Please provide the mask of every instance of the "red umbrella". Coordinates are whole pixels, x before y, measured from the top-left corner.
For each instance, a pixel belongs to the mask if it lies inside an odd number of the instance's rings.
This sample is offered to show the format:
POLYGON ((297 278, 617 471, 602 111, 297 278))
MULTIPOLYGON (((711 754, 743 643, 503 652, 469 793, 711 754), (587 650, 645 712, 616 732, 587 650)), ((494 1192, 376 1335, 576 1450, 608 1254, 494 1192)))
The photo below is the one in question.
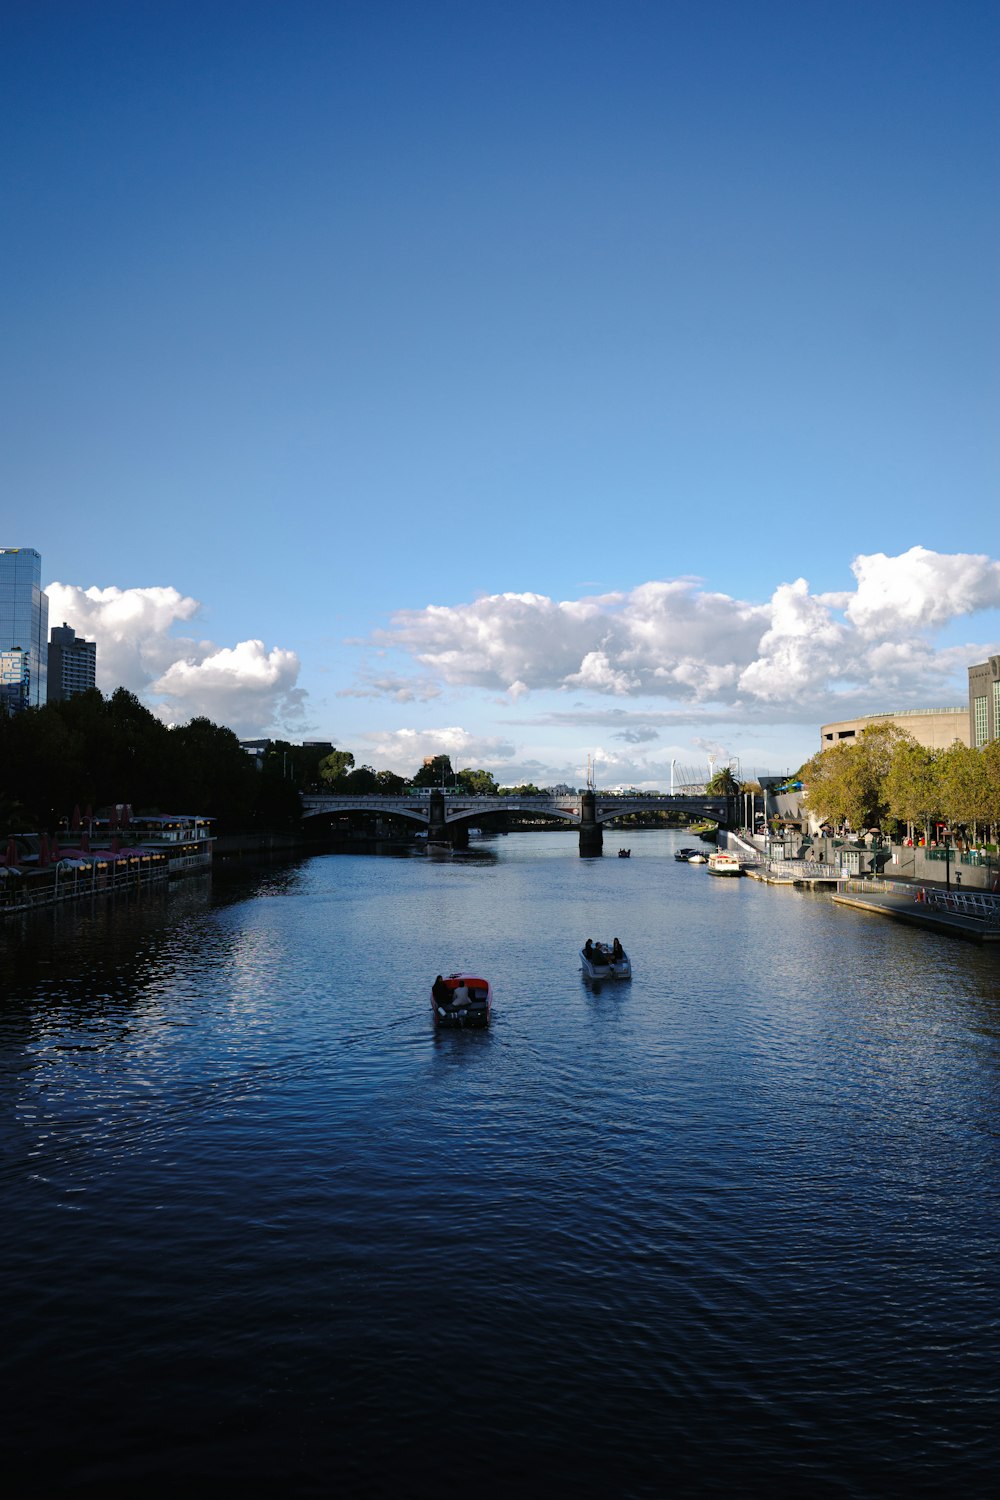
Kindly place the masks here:
POLYGON ((8 839, 6 855, 6 863, 8 867, 16 866, 18 862, 18 854, 16 841, 12 835, 8 839))
POLYGON ((72 830, 77 831, 81 826, 81 815, 79 805, 75 804, 73 808, 70 825, 72 830))
POLYGON ((39 846, 39 867, 48 867, 51 857, 48 836, 43 832, 40 837, 39 846))

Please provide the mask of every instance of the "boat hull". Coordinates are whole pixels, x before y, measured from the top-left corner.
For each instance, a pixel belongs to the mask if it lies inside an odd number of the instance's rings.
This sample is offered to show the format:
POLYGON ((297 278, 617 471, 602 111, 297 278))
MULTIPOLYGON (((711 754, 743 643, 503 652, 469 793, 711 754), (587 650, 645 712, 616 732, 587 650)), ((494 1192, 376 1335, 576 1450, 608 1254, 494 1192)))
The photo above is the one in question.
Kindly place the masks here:
POLYGON ((580 950, 581 967, 586 977, 594 980, 607 979, 631 979, 631 965, 627 953, 621 960, 616 963, 597 964, 588 959, 584 951, 580 950))
POLYGON ((463 982, 469 992, 469 1000, 461 1004, 450 1002, 441 1005, 431 992, 431 1009, 435 1027, 441 1029, 484 1029, 490 1024, 492 1005, 492 989, 489 982, 478 976, 455 973, 446 977, 444 982, 452 992, 463 982))

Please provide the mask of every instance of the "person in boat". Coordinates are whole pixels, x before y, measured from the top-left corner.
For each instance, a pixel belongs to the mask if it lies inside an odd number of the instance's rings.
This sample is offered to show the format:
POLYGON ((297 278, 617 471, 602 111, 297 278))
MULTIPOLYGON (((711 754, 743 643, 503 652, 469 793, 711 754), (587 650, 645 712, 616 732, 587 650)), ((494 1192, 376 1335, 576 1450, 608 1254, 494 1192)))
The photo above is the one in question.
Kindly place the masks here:
POLYGON ((624 951, 619 939, 616 937, 613 942, 611 957, 613 963, 618 963, 623 961, 625 956, 624 951))
POLYGON ((452 998, 452 992, 450 988, 444 980, 442 975, 439 974, 435 980, 432 989, 432 996, 437 1006, 442 1006, 450 1003, 452 998))
POLYGON ((595 962, 595 956, 592 939, 588 938, 585 943, 583 951, 585 957, 588 962, 595 962))
POLYGON ((456 1006, 460 1006, 467 1003, 469 999, 469 992, 463 978, 452 992, 452 1003, 456 1006))

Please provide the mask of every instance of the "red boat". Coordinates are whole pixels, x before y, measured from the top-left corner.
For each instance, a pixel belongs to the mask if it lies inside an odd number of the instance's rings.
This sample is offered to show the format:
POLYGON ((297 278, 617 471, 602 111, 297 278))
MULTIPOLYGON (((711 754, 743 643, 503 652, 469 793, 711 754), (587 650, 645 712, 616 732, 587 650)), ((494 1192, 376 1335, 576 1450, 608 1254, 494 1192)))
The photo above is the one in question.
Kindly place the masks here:
POLYGON ((492 994, 490 983, 483 978, 466 974, 454 973, 435 980, 431 993, 431 1008, 436 1027, 459 1027, 482 1028, 488 1026, 491 1014, 492 994))

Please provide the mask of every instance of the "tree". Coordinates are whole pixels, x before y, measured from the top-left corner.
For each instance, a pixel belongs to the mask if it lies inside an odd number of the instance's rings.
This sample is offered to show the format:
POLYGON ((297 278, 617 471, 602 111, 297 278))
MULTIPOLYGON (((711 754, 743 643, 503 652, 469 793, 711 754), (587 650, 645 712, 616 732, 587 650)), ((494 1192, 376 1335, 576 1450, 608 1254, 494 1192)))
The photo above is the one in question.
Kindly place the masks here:
POLYGON ((318 769, 319 777, 327 790, 336 791, 343 791, 342 783, 347 773, 355 764, 354 755, 350 752, 335 749, 320 761, 318 769))
POLYGON ((449 755, 441 754, 431 758, 423 764, 413 778, 411 783, 416 787, 435 787, 440 788, 450 785, 454 782, 455 776, 449 755))
POLYGON ((933 751, 914 741, 901 742, 895 747, 885 783, 885 794, 889 813, 892 818, 907 824, 909 835, 913 836, 915 825, 923 825, 925 836, 929 838, 929 825, 941 812, 941 795, 938 771, 938 758, 933 751))
POLYGON ((814 756, 802 770, 809 808, 820 820, 834 823, 845 821, 855 830, 884 826, 890 819, 886 790, 886 784, 896 746, 913 741, 913 737, 892 723, 867 725, 853 745, 842 742, 814 756))
POLYGON ((388 770, 382 770, 376 773, 377 791, 383 795, 400 795, 408 785, 404 778, 388 770))
POLYGON ((351 771, 343 780, 341 789, 345 794, 354 795, 369 795, 379 790, 377 774, 372 767, 365 765, 351 771))
POLYGON ((492 774, 484 770, 467 769, 458 770, 457 781, 462 790, 474 795, 498 795, 498 786, 492 774))
POLYGON ((179 784, 173 787, 167 808, 199 812, 218 819, 218 832, 245 828, 253 822, 259 791, 258 774, 234 732, 226 727, 217 725, 206 717, 200 716, 169 731, 169 743, 177 753, 176 773, 180 776, 179 784))
POLYGON ((995 740, 986 744, 980 752, 982 759, 984 773, 985 789, 983 816, 990 826, 991 834, 991 842, 996 842, 997 829, 1000 824, 1000 740, 995 740))
POLYGON ((715 774, 706 785, 706 792, 711 795, 723 795, 728 797, 738 795, 740 787, 730 767, 726 767, 715 773, 715 774))
POLYGON ((809 811, 822 823, 839 824, 848 817, 848 807, 852 801, 849 789, 849 774, 853 748, 842 743, 819 752, 801 768, 800 776, 804 783, 809 811))
POLYGON ((941 803, 941 812, 950 825, 963 827, 990 820, 990 800, 987 782, 987 764, 981 751, 956 741, 950 748, 942 753, 939 760, 941 803))

